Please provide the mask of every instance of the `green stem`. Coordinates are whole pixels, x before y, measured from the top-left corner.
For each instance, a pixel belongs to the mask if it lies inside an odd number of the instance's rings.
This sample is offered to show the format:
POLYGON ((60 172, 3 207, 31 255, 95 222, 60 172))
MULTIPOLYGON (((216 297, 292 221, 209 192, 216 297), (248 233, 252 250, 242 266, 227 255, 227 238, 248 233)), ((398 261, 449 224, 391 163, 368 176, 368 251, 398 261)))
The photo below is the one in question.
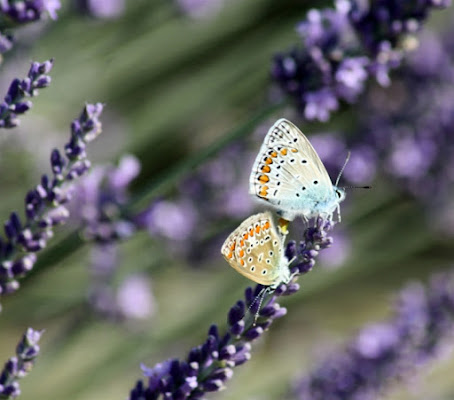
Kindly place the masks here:
POLYGON ((165 191, 186 174, 194 169, 210 158, 214 156, 221 150, 233 141, 242 137, 251 132, 257 125, 274 112, 286 105, 286 101, 282 101, 278 103, 266 106, 262 109, 250 119, 228 133, 214 143, 191 158, 183 160, 174 166, 165 171, 149 183, 141 192, 137 194, 128 205, 127 210, 132 210, 136 211, 147 204, 158 192, 165 191))

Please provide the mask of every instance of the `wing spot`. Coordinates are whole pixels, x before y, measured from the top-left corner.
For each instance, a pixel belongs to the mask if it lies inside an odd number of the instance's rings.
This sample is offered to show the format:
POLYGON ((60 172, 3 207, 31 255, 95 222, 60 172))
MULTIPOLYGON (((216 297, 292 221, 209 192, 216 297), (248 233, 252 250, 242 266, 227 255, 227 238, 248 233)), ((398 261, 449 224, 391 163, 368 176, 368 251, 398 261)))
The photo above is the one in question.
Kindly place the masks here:
POLYGON ((298 151, 298 150, 293 148, 290 150, 294 153, 297 153, 298 151))
POLYGON ((271 167, 270 169, 269 165, 264 165, 261 167, 261 171, 265 173, 267 173, 271 172, 271 167))
POLYGON ((273 196, 276 196, 278 192, 277 188, 274 192, 273 196))
POLYGON ((265 157, 264 160, 264 162, 268 165, 272 164, 273 162, 271 158, 269 157, 265 157))
POLYGON ((302 189, 304 192, 306 189, 306 187, 303 186, 302 189))
POLYGON ((317 185, 318 183, 317 179, 316 181, 315 179, 313 182, 314 185, 317 185))
POLYGON ((271 249, 269 252, 269 256, 273 256, 274 254, 274 253, 271 249))
POLYGON ((247 254, 250 254, 251 252, 251 248, 248 248, 246 251, 247 254))
POLYGON ((294 138, 293 141, 294 142, 296 143, 298 140, 298 138, 294 138))
POLYGON ((273 246, 277 246, 278 245, 278 241, 276 240, 273 241, 273 246))
POLYGON ((269 177, 267 175, 263 174, 262 176, 261 174, 258 178, 258 179, 260 182, 265 183, 269 182, 269 177))
POLYGON ((271 264, 271 260, 270 259, 266 259, 266 263, 269 264, 271 264))
POLYGON ((240 263, 244 268, 245 264, 245 263, 243 259, 240 259, 240 263))
POLYGON ((277 186, 280 186, 281 182, 279 180, 277 183, 277 186))
POLYGON ((296 193, 296 197, 300 197, 300 194, 298 193, 296 193))
POLYGON ((304 158, 301 162, 302 164, 306 164, 307 162, 306 158, 305 160, 304 158))
POLYGON ((290 161, 290 165, 291 164, 295 163, 295 159, 290 159, 289 163, 290 161))
POLYGON ((283 148, 285 149, 283 149, 280 151, 281 155, 285 156, 286 154, 287 156, 287 149, 283 148))
POLYGON ((249 256, 248 261, 250 264, 253 260, 253 258, 251 257, 250 258, 249 256))
POLYGON ((261 273, 263 274, 261 275, 266 275, 267 273, 267 269, 263 269, 261 273))
POLYGON ((253 272, 255 271, 255 266, 251 266, 250 271, 253 272))

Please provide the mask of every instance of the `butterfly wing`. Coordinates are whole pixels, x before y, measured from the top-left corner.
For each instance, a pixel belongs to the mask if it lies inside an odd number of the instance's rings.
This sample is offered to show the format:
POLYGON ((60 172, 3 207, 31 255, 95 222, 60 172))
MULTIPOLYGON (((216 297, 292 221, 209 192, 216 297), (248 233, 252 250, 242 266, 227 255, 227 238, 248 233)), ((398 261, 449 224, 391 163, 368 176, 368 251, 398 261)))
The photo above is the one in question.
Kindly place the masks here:
POLYGON ((277 232, 270 213, 267 212, 254 215, 248 218, 227 238, 222 247, 221 252, 228 263, 237 271, 244 276, 253 281, 266 286, 274 285, 287 278, 288 272, 287 264, 283 265, 282 261, 283 257, 283 243, 281 238, 277 232))
POLYGON ((287 120, 281 118, 269 130, 254 164, 250 177, 250 192, 282 211, 282 217, 292 220, 297 215, 302 215, 308 218, 315 215, 319 204, 326 204, 335 194, 331 180, 322 162, 313 147, 305 136, 294 124, 287 120))

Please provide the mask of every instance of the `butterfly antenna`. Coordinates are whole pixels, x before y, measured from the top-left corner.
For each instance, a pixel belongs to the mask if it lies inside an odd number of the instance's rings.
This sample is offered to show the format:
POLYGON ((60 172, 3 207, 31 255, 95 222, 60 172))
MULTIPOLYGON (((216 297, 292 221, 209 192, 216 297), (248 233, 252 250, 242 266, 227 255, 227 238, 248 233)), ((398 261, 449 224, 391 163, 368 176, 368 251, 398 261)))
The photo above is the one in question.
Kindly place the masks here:
POLYGON ((341 177, 348 162, 350 158, 351 154, 351 153, 349 150, 345 161, 342 168, 341 169, 336 180, 335 184, 336 188, 338 184, 341 177))
POLYGON ((368 185, 366 186, 347 186, 341 188, 343 189, 370 189, 373 187, 368 185))
POLYGON ((259 300, 259 305, 257 310, 254 316, 254 320, 253 325, 254 327, 258 318, 260 309, 264 298, 269 289, 269 287, 265 287, 267 288, 262 288, 258 295, 256 296, 248 308, 248 311, 250 311, 252 307, 253 307, 257 300, 258 298, 259 300))

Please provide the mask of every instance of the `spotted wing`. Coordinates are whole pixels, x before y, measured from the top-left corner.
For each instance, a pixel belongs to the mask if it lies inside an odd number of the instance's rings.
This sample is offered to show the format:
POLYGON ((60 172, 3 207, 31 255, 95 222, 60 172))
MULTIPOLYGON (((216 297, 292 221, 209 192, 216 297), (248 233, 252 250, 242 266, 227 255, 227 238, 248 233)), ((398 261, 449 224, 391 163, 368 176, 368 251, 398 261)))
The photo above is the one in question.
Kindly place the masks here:
POLYGON ((279 119, 270 129, 266 136, 263 144, 254 164, 250 177, 250 192, 260 198, 269 202, 280 210, 297 212, 303 215, 311 215, 316 204, 325 202, 333 196, 333 186, 330 178, 320 158, 304 134, 292 123, 284 119, 279 119))
POLYGON ((287 265, 282 265, 281 262, 283 254, 283 243, 281 238, 277 232, 270 213, 268 212, 254 215, 248 218, 227 238, 222 247, 221 252, 228 263, 237 271, 249 279, 260 284, 268 286, 280 282, 282 275, 282 268, 287 268, 287 265))

